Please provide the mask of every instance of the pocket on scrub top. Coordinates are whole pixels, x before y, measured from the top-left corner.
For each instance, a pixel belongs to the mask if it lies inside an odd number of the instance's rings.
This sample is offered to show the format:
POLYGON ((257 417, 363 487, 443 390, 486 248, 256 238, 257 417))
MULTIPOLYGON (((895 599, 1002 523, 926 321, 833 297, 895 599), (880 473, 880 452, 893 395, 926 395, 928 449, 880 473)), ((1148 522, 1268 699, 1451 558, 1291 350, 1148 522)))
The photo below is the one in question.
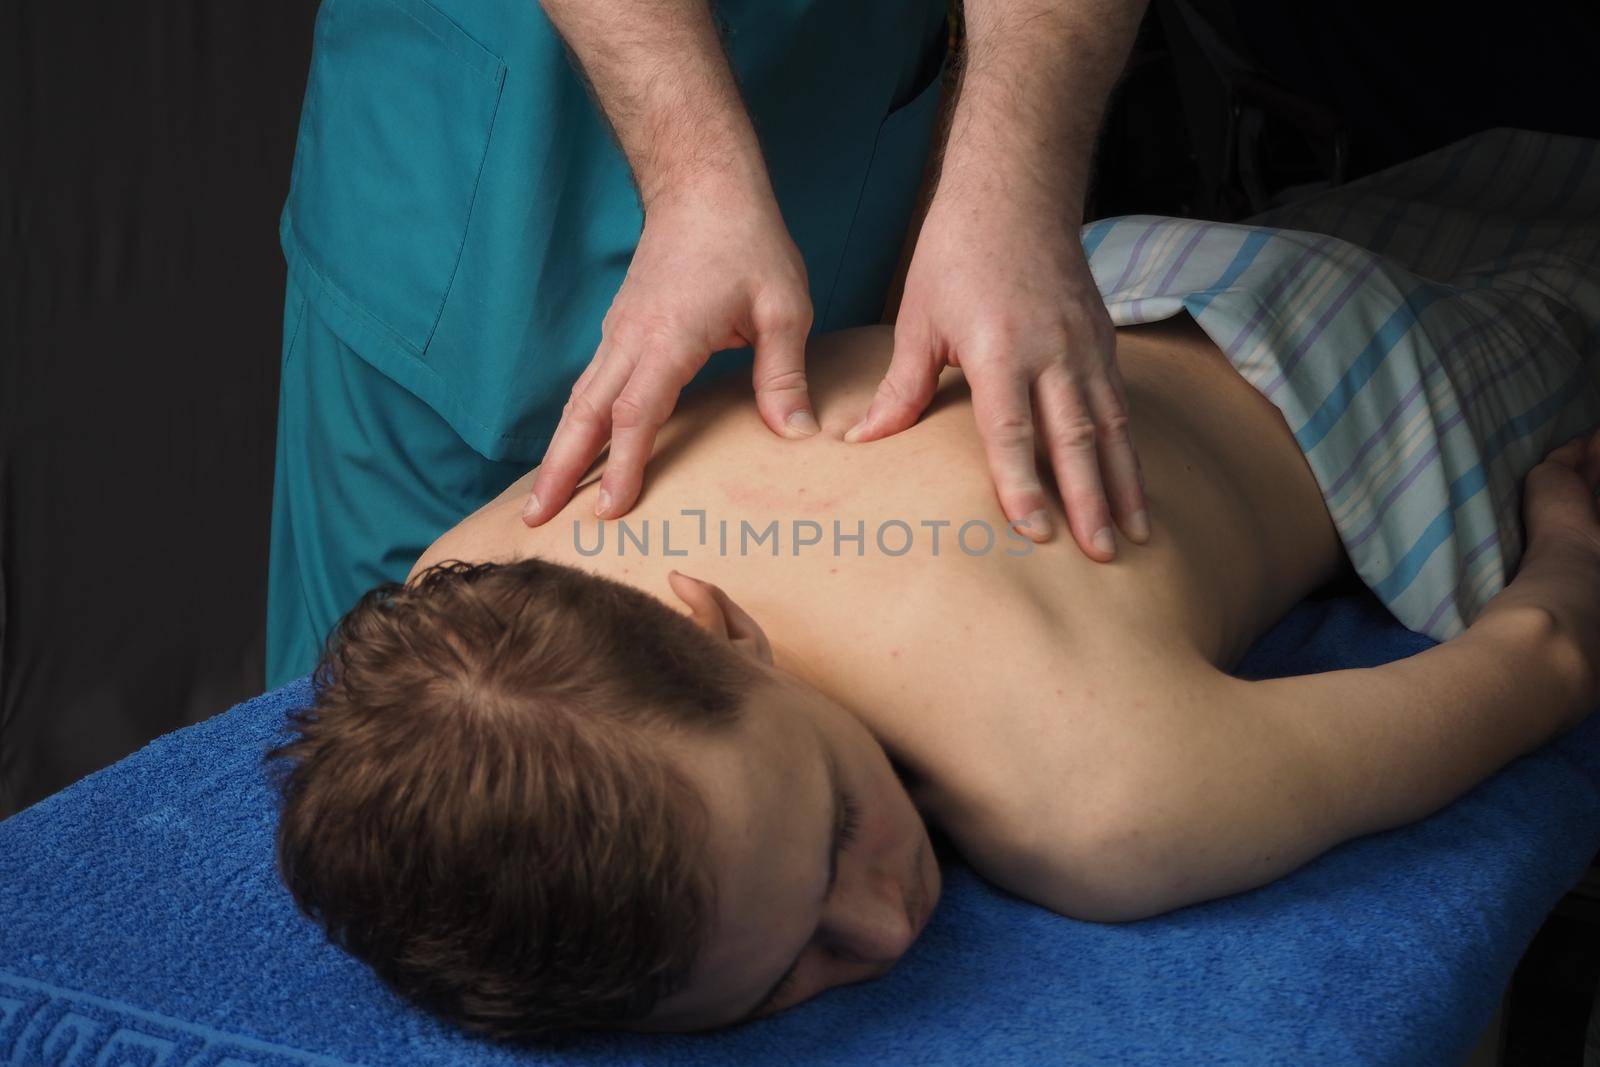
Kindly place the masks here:
POLYGON ((313 56, 286 213, 299 254, 334 298, 416 356, 426 349, 447 298, 461 252, 506 73, 506 65, 426 0, 325 0, 317 18, 313 56))

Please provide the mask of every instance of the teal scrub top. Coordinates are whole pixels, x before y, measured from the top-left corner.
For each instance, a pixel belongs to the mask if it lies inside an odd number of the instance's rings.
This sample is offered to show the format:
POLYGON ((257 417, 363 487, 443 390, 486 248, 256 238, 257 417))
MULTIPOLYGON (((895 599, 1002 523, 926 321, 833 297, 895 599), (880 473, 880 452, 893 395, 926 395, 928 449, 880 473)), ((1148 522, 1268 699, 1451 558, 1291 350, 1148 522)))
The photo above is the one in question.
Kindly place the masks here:
MULTIPOLYGON (((312 62, 280 237, 292 277, 323 321, 368 362, 436 410, 473 449, 491 460, 537 463, 572 385, 600 343, 600 323, 626 272, 643 222, 627 163, 537 0, 324 0, 317 18, 312 62)), ((781 210, 807 265, 817 331, 876 321, 906 228, 936 115, 946 35, 945 0, 725 0, 713 7, 762 144, 781 210)), ((702 375, 726 370, 737 353, 717 357, 702 375)))

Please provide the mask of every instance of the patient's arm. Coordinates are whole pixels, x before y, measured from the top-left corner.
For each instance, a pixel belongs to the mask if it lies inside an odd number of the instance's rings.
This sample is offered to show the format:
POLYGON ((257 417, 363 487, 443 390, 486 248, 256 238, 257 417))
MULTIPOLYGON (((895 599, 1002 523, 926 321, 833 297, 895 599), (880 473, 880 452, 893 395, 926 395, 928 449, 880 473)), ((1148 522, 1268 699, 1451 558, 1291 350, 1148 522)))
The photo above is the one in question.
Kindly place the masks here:
MULTIPOLYGON (((1107 921, 1133 919, 1258 886, 1293 870, 1343 840, 1416 821, 1439 809, 1509 762, 1580 721, 1600 697, 1596 674, 1600 645, 1600 531, 1588 489, 1546 467, 1544 484, 1528 483, 1529 550, 1515 579, 1461 636, 1419 654, 1376 667, 1257 681, 1199 672, 1170 694, 1174 711, 1152 732, 1147 717, 1121 741, 1089 804, 1079 795, 1052 809, 1049 797, 1036 795, 1012 810, 978 869, 1020 895, 1070 916, 1107 921)), ((1600 482, 1599 433, 1591 447, 1588 481, 1600 482)))
POLYGON ((979 872, 1026 899, 1072 917, 1123 922, 1259 886, 1290 872, 1343 840, 1422 819, 1460 795, 1512 759, 1539 746, 1581 716, 1594 692, 1583 658, 1547 612, 1519 608, 1483 617, 1462 636, 1417 655, 1377 667, 1250 682, 1220 674, 1189 688, 1163 736, 1131 738, 1101 782, 1092 806, 1035 796, 1015 805, 970 861, 979 872))

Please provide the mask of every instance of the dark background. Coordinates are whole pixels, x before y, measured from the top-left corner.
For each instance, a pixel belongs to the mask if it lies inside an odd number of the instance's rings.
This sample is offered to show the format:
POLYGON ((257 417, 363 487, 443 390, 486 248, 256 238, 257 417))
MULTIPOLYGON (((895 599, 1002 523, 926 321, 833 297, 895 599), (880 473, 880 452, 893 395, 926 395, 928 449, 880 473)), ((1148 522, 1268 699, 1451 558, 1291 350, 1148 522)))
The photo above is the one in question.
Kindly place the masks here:
POLYGON ((196 0, 96 3, 67 0, 0 0, 0 461, 0 818, 176 728, 207 717, 263 688, 262 639, 284 268, 275 237, 308 66, 315 3, 196 0))
MULTIPOLYGON (((158 735, 207 717, 262 690, 263 623, 284 272, 276 235, 308 64, 315 2, 0 0, 0 819, 132 751, 158 735)), ((1497 124, 1600 137, 1599 5, 1538 0, 1489 8, 1439 3, 1287 3, 1282 0, 1154 0, 1100 145, 1089 217, 1139 212, 1235 218, 1341 178, 1348 180, 1497 124)), ((1577 1005, 1600 965, 1589 958, 1528 1003, 1577 1005)))

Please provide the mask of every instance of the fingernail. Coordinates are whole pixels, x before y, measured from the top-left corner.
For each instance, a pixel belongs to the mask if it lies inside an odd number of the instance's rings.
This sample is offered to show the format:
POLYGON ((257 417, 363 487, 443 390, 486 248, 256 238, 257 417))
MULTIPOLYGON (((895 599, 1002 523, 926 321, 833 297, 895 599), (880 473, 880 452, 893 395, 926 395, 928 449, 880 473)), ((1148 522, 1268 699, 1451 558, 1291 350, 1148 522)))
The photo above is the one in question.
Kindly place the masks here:
POLYGON ((865 430, 866 420, 863 419, 846 432, 843 438, 845 443, 855 443, 865 430))
POLYGON ((523 519, 527 520, 532 518, 537 514, 541 507, 540 502, 536 495, 530 494, 529 499, 522 512, 523 519))
POLYGON ((1112 530, 1108 527, 1103 527, 1092 537, 1092 544, 1099 552, 1110 554, 1114 552, 1114 540, 1112 530))
POLYGON ((788 426, 805 436, 809 436, 818 432, 820 428, 812 413, 804 408, 790 414, 786 421, 788 426))
POLYGON ((1044 509, 1035 509, 1016 525, 1023 531, 1034 535, 1042 539, 1049 536, 1050 530, 1050 525, 1047 514, 1044 509))
POLYGON ((1148 538, 1150 533, 1150 527, 1147 510, 1141 509, 1131 515, 1128 520, 1128 532, 1133 539, 1142 542, 1148 538))
POLYGON ((611 507, 612 499, 609 490, 602 488, 599 492, 596 503, 595 512, 597 516, 604 517, 611 507))

